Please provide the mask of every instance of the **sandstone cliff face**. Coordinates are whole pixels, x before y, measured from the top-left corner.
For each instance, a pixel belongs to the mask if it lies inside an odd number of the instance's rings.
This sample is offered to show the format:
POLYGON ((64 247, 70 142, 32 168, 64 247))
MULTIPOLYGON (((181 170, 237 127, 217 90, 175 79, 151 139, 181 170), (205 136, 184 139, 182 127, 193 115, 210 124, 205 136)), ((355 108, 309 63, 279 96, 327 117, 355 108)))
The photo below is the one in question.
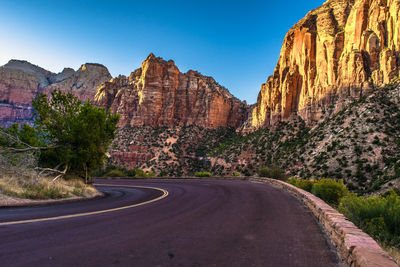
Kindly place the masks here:
POLYGON ((32 123, 33 110, 31 104, 32 100, 40 93, 44 93, 48 94, 53 90, 58 89, 64 92, 70 92, 77 96, 82 100, 93 99, 97 87, 102 83, 112 78, 108 71, 104 66, 96 64, 85 64, 76 72, 72 69, 67 68, 58 74, 52 73, 26 61, 12 60, 0 68, 0 126, 7 127, 14 123, 32 123))
POLYGON ((328 0, 324 5, 310 12, 289 31, 284 40, 279 60, 274 73, 262 87, 258 97, 257 104, 249 121, 253 127, 265 127, 271 125, 280 120, 284 120, 293 114, 297 114, 309 123, 321 120, 325 114, 330 114, 339 111, 345 105, 359 98, 375 88, 387 84, 394 78, 399 76, 400 66, 400 0, 328 0))
POLYGON ((13 60, 2 67, 0 67, 0 126, 10 126, 13 122, 20 123, 27 122, 32 119, 32 110, 31 101, 37 94, 40 87, 48 85, 48 77, 50 77, 51 73, 29 63, 24 61, 17 61, 13 60))
POLYGON ((117 112, 121 115, 120 126, 151 126, 155 127, 166 126, 178 126, 195 125, 208 128, 225 127, 238 127, 247 117, 246 105, 231 95, 228 90, 216 83, 213 78, 204 76, 195 71, 189 71, 185 74, 181 73, 172 60, 167 62, 150 54, 139 69, 131 73, 129 77, 120 76, 105 83, 99 88, 95 98, 96 104, 110 108, 112 112, 117 112))
POLYGON ((76 72, 71 69, 64 69, 63 72, 53 76, 53 78, 49 81, 54 80, 55 82, 48 86, 43 89, 43 93, 49 94, 51 92, 55 90, 59 90, 65 93, 71 93, 75 95, 79 98, 84 101, 93 99, 97 89, 102 83, 111 79, 112 78, 107 68, 100 64, 96 64, 86 63, 79 68, 76 72))

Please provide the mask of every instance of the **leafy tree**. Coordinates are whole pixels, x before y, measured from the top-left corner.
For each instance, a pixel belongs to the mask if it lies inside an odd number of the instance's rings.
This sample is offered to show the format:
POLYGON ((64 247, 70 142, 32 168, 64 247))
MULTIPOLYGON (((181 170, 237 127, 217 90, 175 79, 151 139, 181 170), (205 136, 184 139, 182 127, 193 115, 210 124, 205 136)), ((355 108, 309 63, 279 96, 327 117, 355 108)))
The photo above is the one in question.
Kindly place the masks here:
POLYGON ((119 115, 110 113, 103 108, 94 106, 88 101, 83 104, 78 98, 71 94, 64 94, 59 91, 53 91, 49 100, 45 94, 39 95, 37 99, 33 101, 33 106, 35 110, 35 125, 48 145, 49 149, 41 153, 40 164, 44 167, 62 166, 65 170, 67 174, 84 178, 86 182, 90 181, 90 172, 103 164, 106 152, 111 142, 115 137, 119 115))

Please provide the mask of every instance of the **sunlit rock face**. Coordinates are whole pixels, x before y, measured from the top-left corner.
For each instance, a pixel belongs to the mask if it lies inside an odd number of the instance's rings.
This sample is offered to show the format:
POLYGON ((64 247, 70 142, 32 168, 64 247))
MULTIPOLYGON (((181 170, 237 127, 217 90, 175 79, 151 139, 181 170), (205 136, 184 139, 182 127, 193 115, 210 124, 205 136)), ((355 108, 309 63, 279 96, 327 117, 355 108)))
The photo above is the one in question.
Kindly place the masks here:
POLYGON ((92 100, 97 91, 97 87, 101 85, 103 82, 108 81, 112 77, 106 67, 100 64, 86 63, 81 66, 76 72, 71 69, 64 69, 64 71, 52 77, 56 81, 43 89, 43 93, 49 94, 51 92, 55 90, 59 90, 65 93, 71 93, 73 94, 83 101, 92 100))
POLYGON ((32 123, 33 110, 31 102, 39 93, 50 94, 53 90, 58 89, 65 93, 69 92, 74 94, 82 100, 93 99, 98 86, 112 77, 105 66, 97 64, 84 64, 78 71, 68 68, 64 69, 61 73, 55 74, 26 61, 12 60, 0 68, 0 126, 5 127, 9 126, 14 123, 32 123))
POLYGON ((117 112, 121 115, 120 126, 143 126, 164 127, 194 125, 208 128, 227 127, 239 127, 247 117, 246 104, 231 95, 228 90, 218 84, 213 78, 204 76, 195 71, 189 71, 185 74, 181 73, 172 60, 166 61, 151 54, 142 64, 140 68, 131 73, 130 77, 120 76, 109 81, 100 86, 95 97, 95 104, 109 108, 113 112, 117 112))
POLYGON ((359 98, 374 88, 383 86, 399 75, 400 65, 400 0, 329 0, 320 7, 309 12, 306 16, 290 29, 284 40, 278 63, 273 74, 262 87, 258 97, 256 106, 253 110, 249 120, 253 127, 267 127, 280 120, 284 120, 293 114, 298 114, 309 123, 320 120, 324 116, 338 111, 345 105, 359 98))

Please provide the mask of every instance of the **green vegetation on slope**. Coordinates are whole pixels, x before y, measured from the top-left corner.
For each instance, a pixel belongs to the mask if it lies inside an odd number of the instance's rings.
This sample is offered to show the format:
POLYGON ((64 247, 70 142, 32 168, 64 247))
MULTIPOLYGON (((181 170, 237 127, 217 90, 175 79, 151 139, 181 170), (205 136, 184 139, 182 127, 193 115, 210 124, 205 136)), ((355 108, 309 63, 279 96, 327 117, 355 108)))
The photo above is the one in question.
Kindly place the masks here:
POLYGON ((187 175, 191 176, 198 172, 211 169, 211 163, 206 154, 223 139, 233 135, 235 129, 229 128, 207 129, 195 126, 178 127, 166 128, 168 127, 155 128, 146 126, 144 127, 125 127, 118 130, 117 137, 113 142, 111 152, 111 157, 108 164, 113 165, 117 165, 127 169, 134 169, 138 168, 152 171, 160 176, 182 176, 187 175), (127 154, 129 158, 128 160, 118 155, 127 154))
POLYGON ((380 196, 367 197, 359 196, 348 191, 341 181, 339 182, 332 179, 326 179, 316 180, 292 178, 287 182, 314 194, 329 204, 336 208, 358 227, 367 233, 386 247, 393 247, 400 248, 400 199, 399 190, 392 190, 380 196))
POLYGON ((335 207, 338 207, 339 203, 342 198, 350 193, 346 186, 344 185, 342 181, 337 181, 333 179, 328 178, 324 178, 319 180, 303 179, 298 179, 294 177, 290 179, 289 178, 288 183, 307 191, 315 195, 323 200, 327 203, 335 207))
POLYGON ((196 172, 195 175, 195 177, 210 177, 213 175, 209 172, 196 172))
MULTIPOLYGON (((127 169, 123 167, 119 166, 111 165, 109 165, 104 168, 99 168, 92 172, 92 175, 96 177, 134 177, 138 178, 155 177, 156 175, 154 172, 150 171, 145 171, 139 168, 133 169, 127 169)), ((160 172, 160 176, 162 177, 163 176, 160 172)))
POLYGON ((264 166, 274 165, 282 169, 286 170, 286 174, 304 178, 309 177, 332 177, 343 180, 350 190, 365 193, 372 192, 380 189, 383 185, 400 178, 400 88, 394 84, 382 89, 378 89, 349 105, 339 112, 328 117, 321 123, 308 127, 300 117, 294 116, 287 121, 282 122, 270 129, 261 129, 244 136, 236 133, 231 137, 224 140, 209 154, 210 158, 220 159, 210 170, 214 173, 223 175, 236 171, 246 174, 254 174, 256 170, 264 166))
POLYGON ((400 196, 393 191, 392 191, 384 196, 377 196, 365 198, 361 196, 356 196, 355 194, 351 194, 341 199, 339 209, 347 218, 357 225, 357 226, 377 240, 378 240, 386 246, 393 246, 399 249, 400 247, 400 196))

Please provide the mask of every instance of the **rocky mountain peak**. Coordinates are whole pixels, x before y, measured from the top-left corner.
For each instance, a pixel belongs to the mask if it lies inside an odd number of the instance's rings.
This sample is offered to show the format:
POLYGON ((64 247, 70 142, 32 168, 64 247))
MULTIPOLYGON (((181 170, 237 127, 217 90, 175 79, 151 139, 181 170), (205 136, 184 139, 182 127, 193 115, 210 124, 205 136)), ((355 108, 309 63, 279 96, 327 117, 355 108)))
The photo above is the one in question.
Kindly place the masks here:
POLYGON ((96 63, 84 63, 86 64, 82 64, 78 71, 104 71, 108 72, 108 70, 104 65, 96 63))
POLYGON ((51 72, 44 69, 25 60, 19 60, 13 59, 8 62, 8 63, 1 67, 3 68, 11 70, 21 71, 27 73, 29 73, 37 77, 40 81, 40 87, 44 87, 50 84, 49 80, 48 79, 55 74, 51 72))
POLYGON ((145 60, 146 61, 155 60, 158 58, 151 52, 145 60))
POLYGON ((71 68, 64 68, 63 71, 57 74, 53 74, 49 79, 50 84, 57 83, 69 78, 75 74, 75 70, 71 68))
POLYGON ((131 73, 130 78, 120 77, 105 83, 99 88, 95 97, 96 103, 121 114, 120 126, 141 126, 146 125, 155 127, 195 125, 208 128, 225 127, 238 127, 248 115, 245 105, 239 100, 235 98, 224 88, 216 83, 214 79, 204 76, 199 73, 191 72, 184 74, 180 72, 178 68, 172 60, 167 61, 151 53, 142 64, 140 68, 131 73))
POLYGON ((170 71, 175 71, 180 72, 175 63, 173 60, 165 60, 161 57, 156 57, 153 53, 149 53, 151 54, 143 61, 141 65, 142 75, 144 75, 149 71, 156 71, 162 68, 170 69, 170 71))
POLYGON ((12 59, 2 67, 10 69, 15 69, 22 70, 26 72, 36 73, 40 73, 48 77, 49 76, 53 73, 44 69, 25 60, 22 60, 12 59))

